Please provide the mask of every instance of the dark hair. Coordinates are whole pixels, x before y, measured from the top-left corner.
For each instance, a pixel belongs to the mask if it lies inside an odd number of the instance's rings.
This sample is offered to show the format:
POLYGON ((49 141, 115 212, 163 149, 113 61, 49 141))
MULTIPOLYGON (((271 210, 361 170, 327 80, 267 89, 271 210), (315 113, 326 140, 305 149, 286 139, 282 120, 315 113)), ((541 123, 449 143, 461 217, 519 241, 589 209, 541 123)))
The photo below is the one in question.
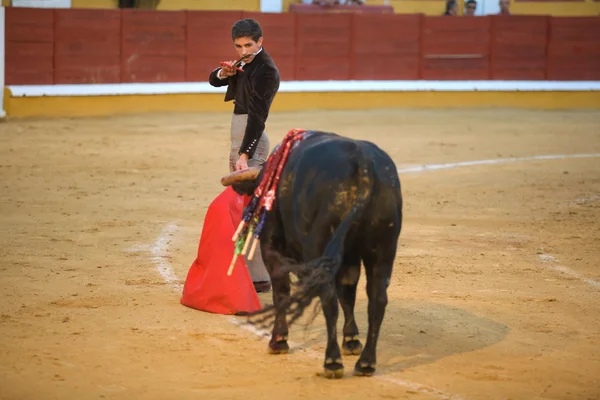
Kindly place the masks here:
POLYGON ((446 7, 445 11, 443 15, 450 15, 450 9, 456 5, 458 5, 457 4, 456 0, 447 0, 446 5, 446 7))
POLYGON ((242 37, 251 37, 253 41, 257 42, 262 36, 262 29, 259 23, 253 19, 248 18, 237 21, 232 28, 232 40, 242 37))

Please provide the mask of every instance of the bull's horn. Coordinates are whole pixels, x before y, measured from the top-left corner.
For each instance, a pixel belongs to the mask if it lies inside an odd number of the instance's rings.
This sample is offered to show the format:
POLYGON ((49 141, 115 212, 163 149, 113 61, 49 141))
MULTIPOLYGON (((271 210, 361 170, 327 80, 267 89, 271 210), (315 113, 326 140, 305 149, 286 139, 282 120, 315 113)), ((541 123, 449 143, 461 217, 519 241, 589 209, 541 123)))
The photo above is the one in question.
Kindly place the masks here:
POLYGON ((238 182, 248 181, 256 179, 259 175, 262 167, 249 167, 249 168, 233 172, 221 178, 221 184, 224 186, 228 186, 234 183, 240 183, 238 182))

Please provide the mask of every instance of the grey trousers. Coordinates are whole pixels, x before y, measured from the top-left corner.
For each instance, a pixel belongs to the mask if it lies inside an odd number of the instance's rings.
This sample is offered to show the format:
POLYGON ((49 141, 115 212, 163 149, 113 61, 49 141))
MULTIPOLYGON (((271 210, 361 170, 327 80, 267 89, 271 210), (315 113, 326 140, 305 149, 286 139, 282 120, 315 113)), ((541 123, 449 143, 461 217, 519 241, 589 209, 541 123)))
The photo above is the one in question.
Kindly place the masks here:
MULTIPOLYGON (((247 115, 241 115, 233 114, 231 122, 230 135, 230 143, 229 166, 230 172, 235 171, 235 166, 239 157, 238 152, 244 137, 247 121, 247 115)), ((245 261, 250 275, 253 282, 271 281, 269 275, 264 264, 260 250, 260 246, 258 246, 254 254, 253 260, 248 260, 245 255, 245 261)), ((269 149, 270 145, 268 137, 264 131, 257 146, 257 149, 253 156, 248 162, 248 166, 257 166, 266 162, 269 154, 269 149)))
MULTIPOLYGON (((244 137, 247 121, 247 115, 243 115, 233 114, 231 122, 230 135, 230 139, 231 143, 230 147, 229 164, 230 172, 234 172, 236 163, 239 158, 238 152, 244 137)), ((257 149, 252 158, 248 162, 248 167, 257 166, 266 162, 269 155, 270 142, 266 132, 263 132, 257 146, 257 149)))

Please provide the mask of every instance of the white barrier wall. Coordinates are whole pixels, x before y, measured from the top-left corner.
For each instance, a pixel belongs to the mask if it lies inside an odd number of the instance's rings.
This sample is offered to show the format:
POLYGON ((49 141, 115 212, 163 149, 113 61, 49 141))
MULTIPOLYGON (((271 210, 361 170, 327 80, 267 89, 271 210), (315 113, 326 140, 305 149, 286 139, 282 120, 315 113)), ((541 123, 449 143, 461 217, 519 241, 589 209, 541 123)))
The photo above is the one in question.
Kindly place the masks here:
POLYGON ((281 0, 260 0, 260 12, 281 13, 283 10, 283 1, 281 0))
MULTIPOLYGON (((481 91, 496 92, 519 91, 600 91, 600 81, 282 81, 278 92, 298 93, 305 92, 323 93, 336 92, 418 92, 423 91, 446 92, 464 92, 481 91)), ((13 97, 94 96, 131 95, 190 94, 209 93, 224 93, 227 87, 212 87, 208 82, 174 82, 172 83, 133 83, 111 84, 68 84, 46 85, 21 85, 7 86, 11 91, 13 97)))

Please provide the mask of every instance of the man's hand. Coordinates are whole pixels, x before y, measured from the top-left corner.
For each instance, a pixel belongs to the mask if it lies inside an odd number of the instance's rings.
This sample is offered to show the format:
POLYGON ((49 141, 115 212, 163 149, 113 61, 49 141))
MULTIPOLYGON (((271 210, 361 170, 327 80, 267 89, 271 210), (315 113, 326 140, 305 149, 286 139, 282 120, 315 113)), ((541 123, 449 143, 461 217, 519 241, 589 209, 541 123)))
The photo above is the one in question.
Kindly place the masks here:
POLYGON ((236 171, 237 171, 249 168, 248 167, 248 155, 244 153, 242 154, 241 154, 237 162, 236 163, 236 171))
POLYGON ((231 66, 236 62, 234 61, 228 61, 226 62, 222 62, 221 65, 220 76, 221 78, 230 77, 236 75, 237 71, 235 67, 231 66))

